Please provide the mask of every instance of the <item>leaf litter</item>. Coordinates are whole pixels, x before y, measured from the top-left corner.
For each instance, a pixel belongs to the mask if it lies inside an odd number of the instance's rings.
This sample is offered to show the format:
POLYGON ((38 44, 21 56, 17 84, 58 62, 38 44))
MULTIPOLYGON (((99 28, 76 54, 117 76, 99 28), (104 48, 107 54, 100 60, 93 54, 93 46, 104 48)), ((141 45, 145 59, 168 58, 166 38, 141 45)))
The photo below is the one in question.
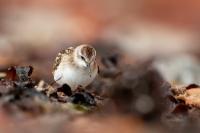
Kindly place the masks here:
MULTIPOLYGON (((39 82, 35 81, 31 78, 31 74, 34 73, 33 67, 29 66, 16 66, 10 67, 6 70, 1 71, 0 84, 0 116, 3 120, 11 122, 12 124, 13 118, 32 118, 26 122, 31 124, 33 128, 28 129, 31 130, 49 132, 48 128, 52 130, 50 131, 71 132, 88 132, 96 130, 92 127, 98 126, 98 131, 108 129, 109 133, 122 131, 127 132, 150 132, 159 132, 163 133, 168 132, 194 132, 199 130, 199 121, 198 116, 200 116, 200 90, 198 85, 194 84, 183 86, 172 85, 166 81, 152 64, 152 60, 144 62, 136 62, 132 64, 124 64, 124 61, 131 60, 135 60, 130 58, 124 59, 124 55, 119 52, 114 52, 110 54, 105 53, 105 48, 104 47, 98 48, 101 57, 99 61, 100 67, 99 77, 89 86, 83 91, 72 92, 69 86, 65 84, 62 86, 55 86, 50 84, 42 79, 39 82), (116 126, 116 130, 111 130, 106 123, 116 126), (32 122, 34 118, 36 122, 32 122), (42 123, 42 127, 39 123, 42 123), (47 129, 45 126, 49 126, 47 129), (82 127, 80 131, 79 127, 82 127)), ((14 128, 16 128, 20 125, 22 130, 26 128, 27 124, 17 124, 14 128)))

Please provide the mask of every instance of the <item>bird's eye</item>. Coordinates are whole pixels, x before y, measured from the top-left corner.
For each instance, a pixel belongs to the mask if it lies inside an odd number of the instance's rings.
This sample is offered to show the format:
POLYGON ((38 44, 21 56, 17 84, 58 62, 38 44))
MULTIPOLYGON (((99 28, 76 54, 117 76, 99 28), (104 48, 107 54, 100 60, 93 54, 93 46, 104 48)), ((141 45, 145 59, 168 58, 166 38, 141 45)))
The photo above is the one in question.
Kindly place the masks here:
POLYGON ((82 55, 81 58, 82 60, 86 60, 85 59, 82 55))

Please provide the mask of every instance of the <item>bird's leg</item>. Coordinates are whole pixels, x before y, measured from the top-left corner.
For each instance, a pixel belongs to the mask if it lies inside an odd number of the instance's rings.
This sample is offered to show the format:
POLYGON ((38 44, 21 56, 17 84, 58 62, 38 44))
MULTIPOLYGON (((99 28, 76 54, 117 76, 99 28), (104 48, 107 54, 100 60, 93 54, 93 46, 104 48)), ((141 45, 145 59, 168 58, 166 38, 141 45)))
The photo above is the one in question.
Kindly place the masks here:
POLYGON ((80 85, 79 85, 76 90, 76 92, 84 92, 84 88, 80 85))

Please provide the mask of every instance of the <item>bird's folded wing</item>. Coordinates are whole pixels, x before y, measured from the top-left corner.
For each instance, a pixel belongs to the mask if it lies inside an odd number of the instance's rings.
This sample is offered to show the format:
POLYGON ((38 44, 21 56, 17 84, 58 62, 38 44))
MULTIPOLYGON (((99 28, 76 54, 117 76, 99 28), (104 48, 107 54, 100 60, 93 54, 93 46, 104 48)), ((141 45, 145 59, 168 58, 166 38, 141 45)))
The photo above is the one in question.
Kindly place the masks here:
POLYGON ((58 73, 58 72, 54 74, 54 79, 56 82, 60 80, 62 77, 62 73, 58 73))
POLYGON ((53 74, 54 72, 60 64, 63 57, 63 55, 69 55, 73 53, 74 49, 73 47, 69 47, 68 49, 64 50, 63 50, 60 52, 58 54, 54 62, 53 69, 53 74))

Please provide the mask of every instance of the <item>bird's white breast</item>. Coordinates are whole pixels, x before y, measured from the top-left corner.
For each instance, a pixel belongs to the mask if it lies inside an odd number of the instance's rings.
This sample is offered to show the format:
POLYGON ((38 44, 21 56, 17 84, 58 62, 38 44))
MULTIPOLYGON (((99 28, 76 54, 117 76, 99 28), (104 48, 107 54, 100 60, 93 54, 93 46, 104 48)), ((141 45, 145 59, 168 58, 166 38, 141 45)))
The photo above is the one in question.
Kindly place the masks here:
POLYGON ((54 79, 57 83, 61 85, 66 84, 68 84, 71 88, 73 90, 77 89, 78 86, 86 87, 88 85, 93 81, 97 74, 97 69, 91 73, 91 77, 89 74, 89 70, 88 70, 81 68, 73 67, 69 65, 65 64, 67 65, 65 65, 58 67, 58 68, 54 73, 54 79))

